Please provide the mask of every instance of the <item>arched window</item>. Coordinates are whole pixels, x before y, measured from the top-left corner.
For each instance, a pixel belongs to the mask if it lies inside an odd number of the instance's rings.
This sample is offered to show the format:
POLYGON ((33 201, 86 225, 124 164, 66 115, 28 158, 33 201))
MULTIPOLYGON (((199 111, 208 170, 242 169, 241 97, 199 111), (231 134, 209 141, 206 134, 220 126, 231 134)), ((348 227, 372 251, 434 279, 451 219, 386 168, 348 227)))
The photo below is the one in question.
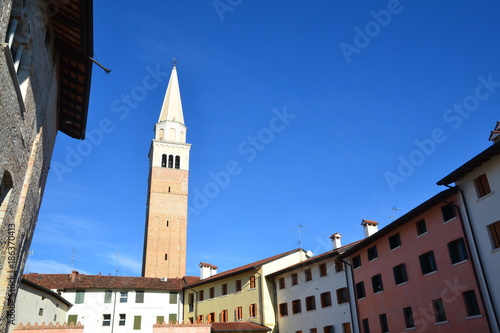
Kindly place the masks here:
POLYGON ((159 140, 163 140, 164 138, 164 130, 163 128, 159 130, 159 140))
POLYGON ((173 168, 173 155, 169 155, 168 160, 168 168, 173 168))
POLYGON ((7 210, 8 203, 9 203, 13 188, 13 182, 11 176, 9 172, 5 171, 2 178, 0 186, 0 225, 3 221, 4 217, 7 210))
POLYGON ((164 154, 162 156, 162 162, 161 166, 163 167, 166 167, 167 161, 167 156, 168 155, 164 154))
POLYGON ((175 169, 180 169, 180 156, 176 155, 178 156, 175 156, 175 169))

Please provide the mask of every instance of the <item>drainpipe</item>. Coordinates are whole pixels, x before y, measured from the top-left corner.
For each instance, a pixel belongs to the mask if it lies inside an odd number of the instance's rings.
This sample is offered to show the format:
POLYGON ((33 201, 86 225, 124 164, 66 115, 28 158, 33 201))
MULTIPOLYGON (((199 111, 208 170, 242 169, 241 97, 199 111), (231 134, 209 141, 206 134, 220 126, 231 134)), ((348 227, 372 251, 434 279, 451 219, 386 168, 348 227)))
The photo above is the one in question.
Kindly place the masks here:
MULTIPOLYGON (((197 321, 197 308, 198 296, 198 292, 195 290, 191 288, 189 289, 191 290, 195 293, 195 297, 193 297, 193 302, 194 310, 193 308, 194 315, 193 322, 196 323, 197 321)), ((189 303, 188 305, 189 308, 189 303)), ((189 298, 188 301, 189 302, 189 298)))
POLYGON ((263 294, 263 286, 262 275, 256 270, 255 269, 255 273, 259 275, 259 285, 260 289, 259 296, 259 311, 261 320, 260 321, 263 326, 264 324, 264 313, 263 308, 264 308, 262 292, 263 294))
MULTIPOLYGON (((485 292, 481 292, 480 295, 482 301, 486 309, 486 303, 485 299, 486 295, 491 295, 490 289, 487 281, 484 275, 483 266, 484 268, 477 246, 475 233, 470 221, 471 221, 463 190, 457 186, 444 185, 444 186, 458 190, 460 193, 460 198, 464 208, 466 222, 461 217, 462 223, 462 230, 465 236, 469 230, 473 241, 472 245, 467 236, 465 238, 469 249, 473 249, 475 253, 477 258, 473 258, 472 256, 471 260, 477 259, 478 265, 478 269, 476 269, 476 265, 472 265, 475 276, 477 281, 481 280, 484 286, 485 292), (463 224, 467 223, 467 231, 463 224), (479 269, 480 275, 478 272, 479 269), (479 275, 481 278, 480 280, 479 275)), ((486 317, 489 319, 487 321, 491 331, 498 332, 499 327, 498 318, 495 307, 492 302, 490 297, 488 297, 488 303, 491 308, 491 315, 486 317)), ((444 202, 448 204, 452 204, 458 211, 460 214, 460 207, 452 203, 442 200, 444 202)))
POLYGON ((279 332, 279 308, 277 292, 277 287, 274 276, 273 279, 273 296, 275 307, 275 319, 276 325, 274 330, 275 332, 279 332))
POLYGON ((349 293, 351 311, 350 312, 351 322, 353 325, 352 329, 355 333, 357 328, 358 332, 360 326, 358 309, 355 297, 354 278, 352 265, 346 261, 342 259, 338 260, 349 266, 350 276, 351 276, 352 284, 353 297, 351 300, 351 294, 349 286, 349 279, 347 271, 347 269, 344 270, 346 278, 347 285, 349 293), (357 327, 355 327, 354 326, 354 319, 353 315, 354 311, 353 310, 353 305, 354 307, 356 312, 357 322, 357 327))
POLYGON ((9 28, 8 35, 8 40, 9 49, 12 50, 12 46, 15 35, 16 29, 17 29, 18 21, 17 19, 13 18, 11 21, 9 28))
POLYGON ((117 292, 118 291, 115 291, 113 308, 113 312, 111 320, 111 333, 113 333, 114 329, 115 317, 116 301, 117 295, 116 296, 117 292))

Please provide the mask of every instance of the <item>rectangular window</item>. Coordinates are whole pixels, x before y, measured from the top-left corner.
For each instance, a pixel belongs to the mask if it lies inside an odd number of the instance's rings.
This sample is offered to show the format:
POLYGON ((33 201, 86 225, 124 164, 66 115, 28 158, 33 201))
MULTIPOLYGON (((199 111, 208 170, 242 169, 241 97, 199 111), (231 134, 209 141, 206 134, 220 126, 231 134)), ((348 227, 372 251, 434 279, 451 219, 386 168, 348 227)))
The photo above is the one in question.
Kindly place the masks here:
POLYGON ((478 198, 480 198, 490 193, 491 193, 491 191, 488 180, 485 174, 483 174, 478 177, 474 179, 474 183, 478 198))
POLYGON ((468 256, 464 240, 463 238, 459 238, 459 239, 453 241, 449 243, 448 244, 448 249, 452 265, 453 264, 467 260, 468 256))
POLYGON ((355 285, 356 293, 356 297, 358 300, 366 297, 365 293, 364 282, 362 282, 364 281, 360 282, 355 285))
POLYGON ((256 281, 255 276, 251 276, 249 280, 249 288, 251 289, 255 289, 256 287, 256 281))
POLYGON ((111 314, 103 314, 103 317, 102 326, 110 326, 111 320, 111 314))
POLYGON ((39 312, 38 315, 41 316, 43 315, 44 309, 43 308, 39 308, 39 312))
POLYGON ((236 283, 236 292, 241 292, 242 288, 242 282, 241 280, 237 280, 236 283))
POLYGON ((377 293, 383 291, 383 286, 381 274, 377 274, 377 275, 372 276, 371 281, 372 279, 372 283, 373 293, 377 293))
POLYGON ((305 281, 311 281, 312 279, 312 273, 311 269, 305 269, 304 271, 305 277, 305 281))
POLYGON ((355 269, 361 266, 361 259, 360 255, 358 255, 352 258, 352 265, 354 269, 355 269))
POLYGON ((298 274, 296 273, 292 273, 291 278, 291 282, 292 286, 295 285, 299 284, 298 283, 298 274))
POLYGON ((75 304, 80 304, 84 303, 85 290, 78 290, 76 291, 75 300, 75 304))
POLYGON ((198 295, 199 297, 199 301, 204 301, 204 290, 200 290, 202 291, 199 291, 198 295))
POLYGON ((472 316, 481 315, 480 311, 476 297, 474 290, 470 290, 462 293, 464 302, 466 309, 467 315, 468 317, 472 316))
POLYGON ((340 260, 336 260, 335 263, 335 270, 337 273, 343 271, 344 269, 344 263, 340 260))
POLYGON ((136 294, 135 303, 144 303, 144 291, 136 291, 136 294))
POLYGON ((401 246, 401 243, 399 233, 396 233, 388 238, 390 247, 391 250, 395 249, 401 246))
POLYGON ((227 295, 228 291, 227 290, 227 283, 226 283, 222 285, 222 290, 221 294, 223 295, 227 295))
POLYGON ((169 304, 177 304, 178 295, 179 294, 175 292, 171 292, 169 296, 169 304))
POLYGON ((324 307, 328 307, 332 305, 331 296, 330 292, 325 292, 320 294, 321 305, 324 309, 324 307))
POLYGON ((336 293, 337 295, 337 300, 338 304, 341 304, 346 303, 349 301, 348 298, 348 290, 345 286, 344 288, 337 289, 336 293))
POLYGON ((285 279, 284 277, 280 277, 278 281, 279 287, 279 289, 284 289, 286 287, 285 283, 285 279))
POLYGON ((334 333, 334 327, 331 325, 327 326, 326 325, 323 329, 323 333, 334 333))
POLYGON ((197 318, 197 323, 202 323, 203 321, 203 315, 198 315, 197 318))
POLYGON ((292 301, 292 313, 294 314, 301 313, 301 303, 300 299, 297 299, 292 301))
POLYGON ((454 207, 452 204, 448 204, 446 205, 441 207, 442 214, 444 222, 448 221, 454 218, 456 215, 454 207))
POLYGON ((363 319, 362 320, 363 333, 370 333, 369 323, 367 318, 363 319))
POLYGON ((320 264, 319 267, 320 277, 323 277, 328 275, 327 271, 327 267, 326 263, 322 263, 324 264, 320 264))
POLYGON ((426 224, 424 219, 417 221, 416 224, 417 235, 421 235, 427 232, 427 229, 426 224))
POLYGON ((249 309, 249 314, 250 318, 254 318, 257 317, 257 305, 255 304, 250 304, 249 309))
POLYGON ((344 333, 351 333, 351 324, 348 322, 342 324, 343 332, 344 333))
POLYGON ((68 324, 74 323, 76 325, 78 321, 78 315, 68 315, 68 324))
POLYGON ((369 261, 373 260, 377 258, 378 258, 377 248, 378 247, 375 246, 371 247, 367 250, 368 258, 369 261))
POLYGON ((120 292, 120 303, 127 303, 128 299, 128 292, 120 292))
POLYGON ((241 320, 243 319, 242 308, 241 306, 235 309, 235 320, 241 320))
POLYGON ((119 326, 125 326, 126 322, 126 314, 119 314, 119 326))
POLYGON ((387 318, 386 314, 380 314, 379 317, 379 319, 381 330, 382 333, 388 333, 389 331, 387 318))
POLYGON ((141 325, 142 317, 140 316, 134 316, 134 320, 133 327, 134 330, 141 330, 141 325))
POLYGON ((191 292, 188 296, 188 312, 193 312, 194 310, 194 294, 192 293, 191 292))
POLYGON ((307 311, 311 311, 316 309, 315 296, 310 296, 305 298, 306 310, 307 311))
POLYGON ((211 323, 215 321, 215 313, 211 312, 213 313, 209 313, 207 316, 207 323, 211 323))
POLYGON ((500 248, 500 221, 498 221, 488 226, 488 231, 489 229, 490 236, 492 243, 493 249, 500 248))
POLYGON ((437 299, 432 302, 433 304, 434 311, 435 317, 436 322, 444 322, 447 320, 444 307, 442 300, 443 299, 437 299))
POLYGON ((209 298, 212 299, 215 297, 215 287, 211 287, 210 289, 209 287, 209 298))
POLYGON ((310 331, 310 333, 317 333, 317 329, 315 328, 311 328, 310 331))
POLYGON ((220 316, 220 322, 227 322, 228 320, 228 310, 226 309, 224 310, 222 310, 220 316))
POLYGON ((279 304, 279 313, 280 317, 284 316, 288 316, 288 308, 287 303, 283 303, 279 304))
POLYGON ((104 299, 104 303, 111 303, 112 299, 112 291, 111 291, 107 290, 109 291, 105 291, 104 299))
POLYGON ((408 308, 404 308, 403 311, 405 322, 406 328, 414 328, 415 326, 411 307, 406 307, 408 308))
POLYGON ((427 274, 436 271, 437 269, 434 257, 433 251, 429 251, 429 252, 423 254, 419 256, 422 274, 427 274))
POLYGON ((164 317, 165 316, 157 316, 156 319, 156 323, 161 324, 163 324, 165 322, 164 317))
POLYGON ((396 286, 397 285, 407 282, 407 277, 406 273, 405 266, 404 264, 401 264, 394 267, 393 268, 394 278, 396 286))

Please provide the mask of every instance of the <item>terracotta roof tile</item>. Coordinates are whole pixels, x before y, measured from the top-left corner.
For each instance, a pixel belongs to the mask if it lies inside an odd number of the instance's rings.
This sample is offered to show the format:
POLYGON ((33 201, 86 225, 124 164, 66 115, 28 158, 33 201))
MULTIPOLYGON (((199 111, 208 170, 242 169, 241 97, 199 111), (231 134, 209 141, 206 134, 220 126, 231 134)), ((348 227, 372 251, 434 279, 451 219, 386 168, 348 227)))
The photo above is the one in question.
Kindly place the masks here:
POLYGON ((31 273, 22 275, 27 280, 49 289, 65 290, 68 289, 133 289, 156 290, 181 290, 185 284, 184 280, 180 278, 170 278, 166 281, 162 281, 158 278, 133 277, 115 276, 89 275, 77 274, 75 281, 71 283, 71 274, 42 274, 31 273))
POLYGON ((246 271, 259 268, 263 265, 270 262, 296 252, 303 251, 303 250, 299 248, 280 254, 264 259, 242 266, 222 272, 194 283, 190 284, 185 287, 192 287, 217 280, 223 278, 238 274, 246 271))
POLYGON ((272 329, 266 326, 250 322, 212 322, 211 325, 214 332, 224 331, 271 331, 272 329))

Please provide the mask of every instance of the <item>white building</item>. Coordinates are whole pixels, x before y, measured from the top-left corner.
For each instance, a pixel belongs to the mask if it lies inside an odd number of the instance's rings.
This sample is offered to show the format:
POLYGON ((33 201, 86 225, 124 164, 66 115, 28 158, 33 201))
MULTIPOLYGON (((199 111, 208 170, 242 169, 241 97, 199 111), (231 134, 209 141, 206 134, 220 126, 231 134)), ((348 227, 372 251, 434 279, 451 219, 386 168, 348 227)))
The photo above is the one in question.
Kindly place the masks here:
MULTIPOLYGON (((67 314, 67 322, 80 322, 84 327, 84 332, 111 332, 115 333, 135 331, 140 332, 153 332, 153 325, 157 323, 170 322, 174 323, 182 321, 182 308, 181 291, 185 283, 183 279, 169 279, 92 275, 82 275, 75 271, 71 274, 26 274, 23 278, 56 292, 74 304, 67 314)), ((22 322, 26 322, 22 318, 18 318, 22 322)))
POLYGON ((498 333, 500 329, 499 317, 500 311, 500 284, 498 280, 500 273, 500 203, 499 198, 500 191, 500 122, 497 122, 495 130, 491 133, 490 138, 492 145, 438 182, 436 184, 449 186, 453 182, 461 193, 461 206, 464 223, 476 269, 484 298, 484 302, 489 315, 492 331, 498 333))
POLYGON ((21 323, 25 324, 29 323, 32 325, 35 323, 41 324, 58 323, 65 323, 68 311, 73 304, 57 293, 28 280, 22 278, 16 299, 14 324, 9 326, 9 333, 21 323))
POLYGON ((293 333, 298 332, 309 333, 328 333, 339 332, 350 333, 352 320, 347 289, 347 285, 343 262, 335 260, 339 254, 349 246, 341 247, 340 242, 341 235, 337 233, 330 237, 333 242, 333 250, 313 257, 269 275, 268 278, 274 281, 276 293, 275 299, 277 331, 281 333, 293 333))

